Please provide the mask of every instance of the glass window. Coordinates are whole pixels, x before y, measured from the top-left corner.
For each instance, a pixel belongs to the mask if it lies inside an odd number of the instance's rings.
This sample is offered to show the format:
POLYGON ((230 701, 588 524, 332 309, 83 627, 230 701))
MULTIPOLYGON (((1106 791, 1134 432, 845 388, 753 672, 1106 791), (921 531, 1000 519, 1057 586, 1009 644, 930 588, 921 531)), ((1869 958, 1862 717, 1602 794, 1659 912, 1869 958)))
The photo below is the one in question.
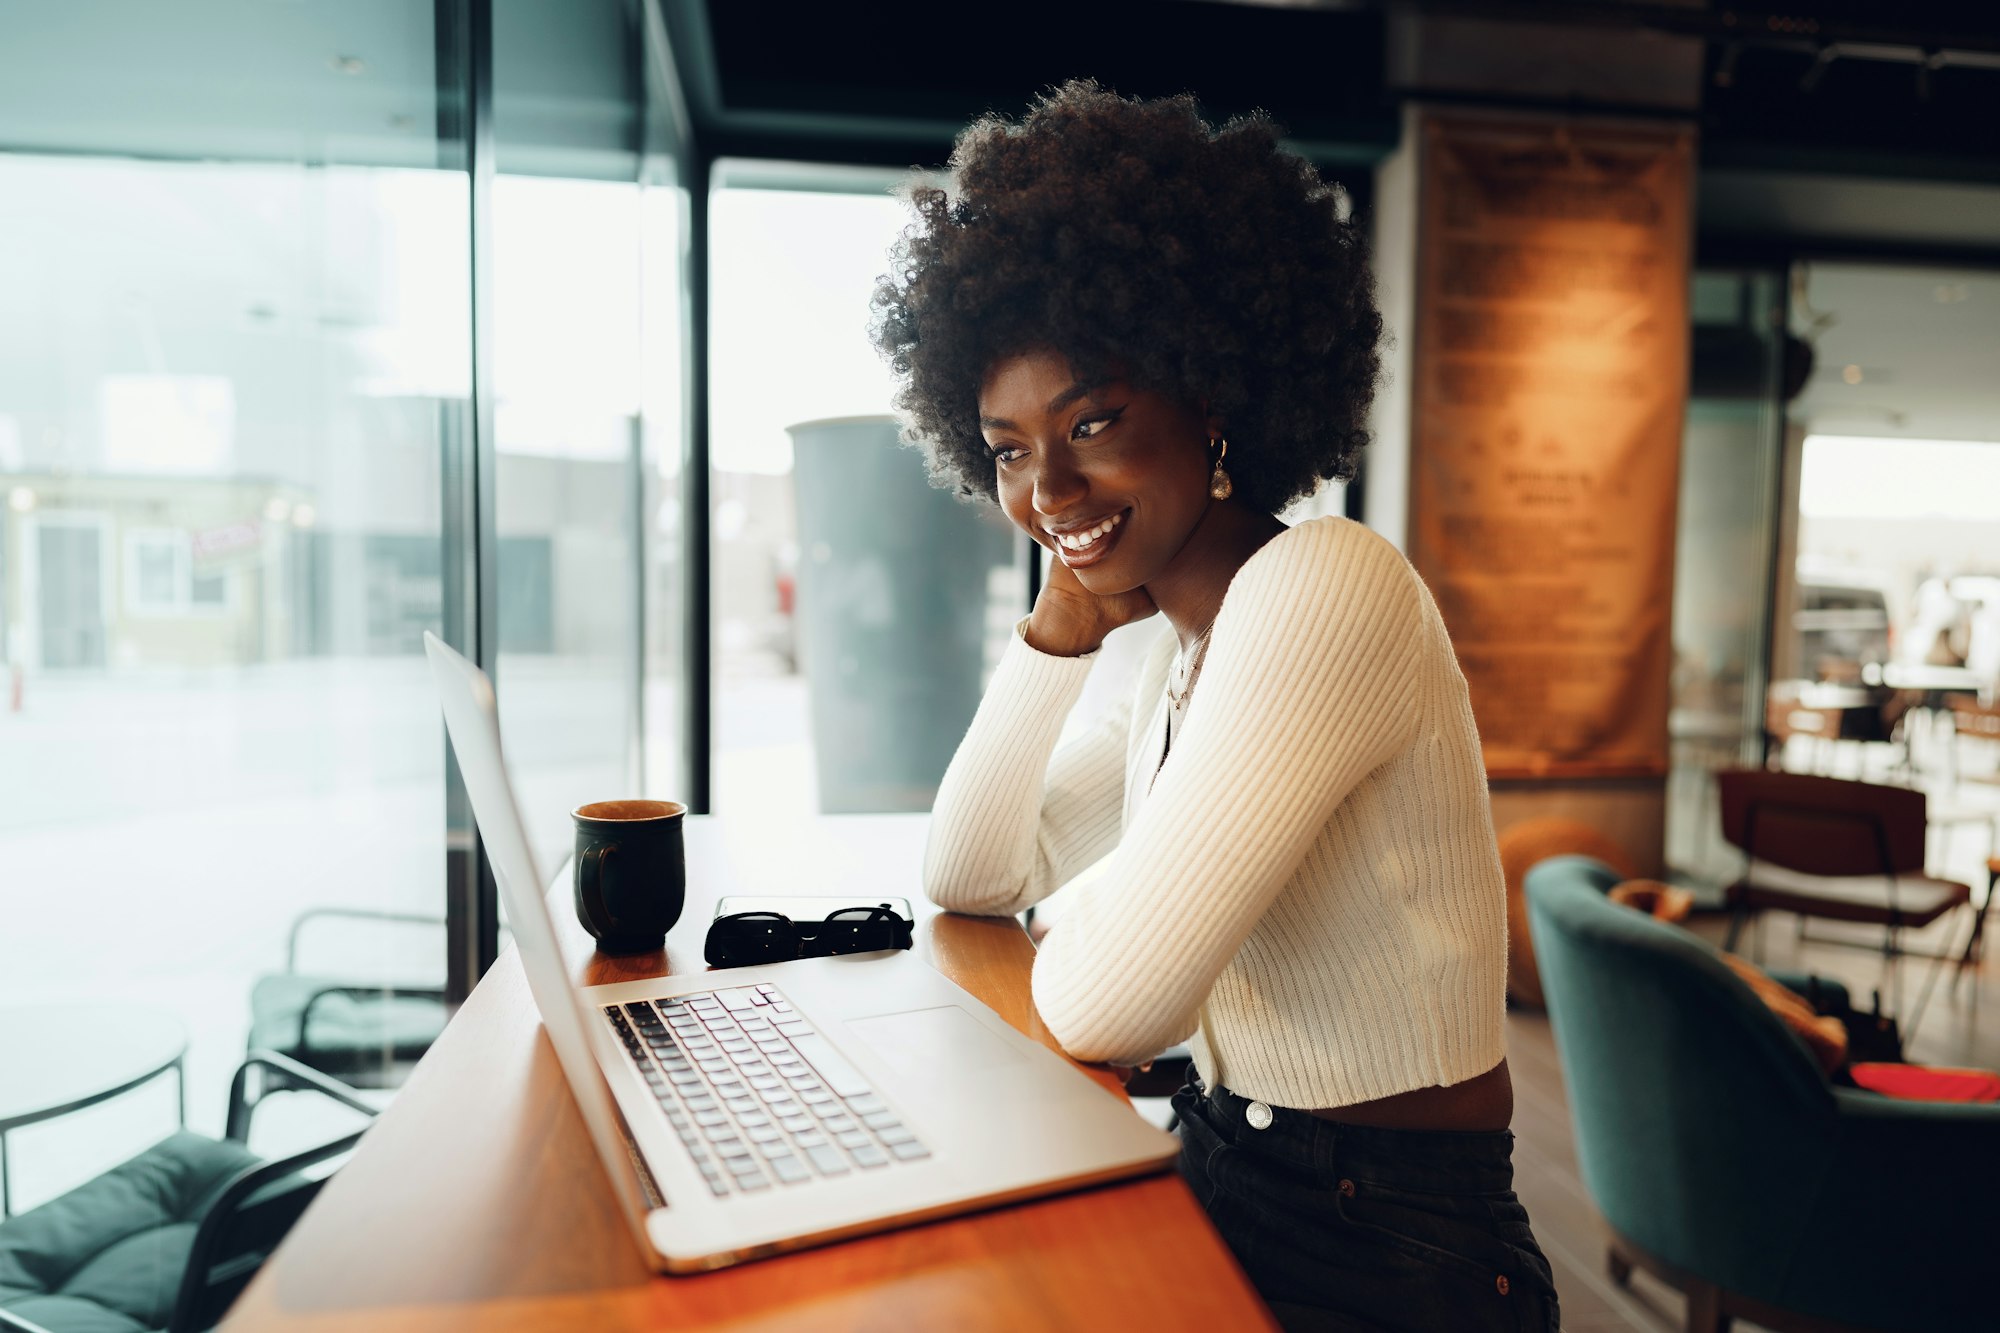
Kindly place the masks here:
POLYGON ((754 805, 763 813, 926 810, 1014 621, 1026 610, 1022 547, 995 508, 964 503, 928 484, 921 454, 900 443, 891 413, 892 379, 866 337, 871 291, 906 216, 884 177, 873 194, 725 186, 711 195, 712 266, 711 370, 715 804, 719 813, 754 805))
POLYGON ((1704 883, 1724 883, 1740 869, 1740 857, 1721 841, 1714 771, 1760 761, 1763 715, 1779 463, 1783 441, 1781 379, 1785 354, 1781 281, 1773 272, 1713 270, 1695 274, 1691 304, 1694 312, 1692 381, 1683 440, 1676 541, 1669 721, 1670 767, 1665 835, 1667 864, 1704 883))
POLYGON ((637 795, 637 623, 639 439, 640 185, 502 175, 494 186, 498 589, 501 653, 496 679, 509 761, 540 864, 551 874, 572 843, 568 811, 585 802, 637 795))
MULTIPOLYGON (((443 981, 444 747, 419 635, 440 622, 442 554, 441 439, 465 419, 470 367, 468 176, 439 169, 437 46, 428 5, 333 15, 322 6, 269 5, 210 12, 121 2, 51 6, 0 0, 0 116, 12 150, 0 155, 0 494, 0 642, 7 682, 0 722, 0 1025, 49 1033, 82 1021, 95 1036, 2 1076, 12 1105, 112 1077, 130 1052, 121 1014, 185 1043, 187 1126, 218 1136, 233 1070, 253 1044, 300 1051, 350 1083, 392 1085, 409 1060, 342 1037, 343 984, 434 991, 443 981)), ((15 1210, 52 1198, 163 1137, 180 1119, 172 1074, 125 1095, 9 1134, 15 1210)), ((253 1146, 264 1153, 323 1139, 353 1115, 305 1094, 284 1094, 257 1111, 253 1146)), ((401 1017, 419 1027, 442 1021, 442 1003, 415 999, 401 1017)))

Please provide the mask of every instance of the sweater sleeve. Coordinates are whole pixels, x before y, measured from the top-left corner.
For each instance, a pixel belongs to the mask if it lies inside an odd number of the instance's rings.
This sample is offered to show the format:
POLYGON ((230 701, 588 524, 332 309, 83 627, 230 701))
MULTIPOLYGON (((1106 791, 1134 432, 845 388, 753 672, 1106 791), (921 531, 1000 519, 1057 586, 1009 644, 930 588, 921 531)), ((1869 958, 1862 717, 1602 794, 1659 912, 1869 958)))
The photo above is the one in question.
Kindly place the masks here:
POLYGON ((1018 624, 972 723, 944 775, 933 810, 923 872, 926 895, 946 910, 979 915, 1012 915, 1041 900, 1105 855, 1117 842, 1122 821, 1123 771, 1130 699, 1052 756, 1066 717, 1081 692, 1097 654, 1068 659, 1042 653, 1027 644, 1018 624))
POLYGON ((1348 792, 1413 738, 1417 723, 1416 663, 1422 640, 1422 591, 1414 572, 1394 547, 1359 525, 1330 525, 1324 532, 1273 542, 1244 565, 1226 597, 1181 735, 1104 871, 1079 887, 1063 917, 1044 940, 1032 973, 1037 1010, 1066 1051, 1081 1060, 1137 1063, 1192 1035, 1209 989, 1287 883, 1348 792))

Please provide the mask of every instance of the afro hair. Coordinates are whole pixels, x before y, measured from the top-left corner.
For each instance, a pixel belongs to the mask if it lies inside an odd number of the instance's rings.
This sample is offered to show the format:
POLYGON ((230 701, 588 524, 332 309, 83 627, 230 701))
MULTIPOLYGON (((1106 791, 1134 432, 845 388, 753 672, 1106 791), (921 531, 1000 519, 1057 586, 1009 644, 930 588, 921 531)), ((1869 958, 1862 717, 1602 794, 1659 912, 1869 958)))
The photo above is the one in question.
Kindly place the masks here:
POLYGON ((1052 348, 1090 382, 1113 374, 1221 418, 1229 442, 1228 467, 1241 500, 1274 515, 1327 480, 1353 477, 1378 373, 1381 323, 1360 228, 1345 217, 1341 191, 1279 142, 1280 130, 1260 112, 1210 129, 1189 94, 1156 100, 1127 99, 1079 79, 1041 96, 1017 124, 990 114, 961 132, 951 158, 951 187, 914 186, 909 195, 917 216, 899 239, 872 299, 871 337, 899 380, 896 401, 908 440, 925 447, 934 479, 969 497, 995 497, 995 470, 978 425, 977 395, 988 370, 1005 356, 1052 348))

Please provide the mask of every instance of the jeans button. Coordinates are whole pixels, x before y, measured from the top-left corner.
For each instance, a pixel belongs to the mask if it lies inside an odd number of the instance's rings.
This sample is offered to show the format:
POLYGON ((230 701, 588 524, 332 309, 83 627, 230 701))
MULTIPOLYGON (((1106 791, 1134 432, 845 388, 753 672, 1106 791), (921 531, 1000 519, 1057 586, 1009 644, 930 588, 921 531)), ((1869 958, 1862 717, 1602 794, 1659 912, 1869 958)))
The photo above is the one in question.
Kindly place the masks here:
POLYGON ((1338 1183, 1338 1191, 1344 1197, 1353 1197, 1356 1191, 1355 1186, 1351 1179, 1341 1178, 1338 1183))
POLYGON ((1246 1120, 1252 1128, 1259 1130, 1267 1129, 1273 1122, 1273 1114, 1271 1108, 1260 1101, 1252 1101, 1246 1109, 1246 1120))

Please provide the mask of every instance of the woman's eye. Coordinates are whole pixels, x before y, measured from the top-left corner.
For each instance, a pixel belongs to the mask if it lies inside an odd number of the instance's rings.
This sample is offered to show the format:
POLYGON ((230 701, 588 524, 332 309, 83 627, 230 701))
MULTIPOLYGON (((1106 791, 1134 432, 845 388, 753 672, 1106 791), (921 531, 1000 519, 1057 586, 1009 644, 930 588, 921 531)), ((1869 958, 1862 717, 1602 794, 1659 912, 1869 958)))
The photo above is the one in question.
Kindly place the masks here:
POLYGON ((1112 423, 1118 415, 1114 413, 1099 417, 1087 418, 1076 423, 1072 430, 1071 439, 1087 439, 1099 434, 1103 428, 1112 423))
POLYGON ((1000 446, 990 450, 991 456, 996 463, 1006 463, 1011 462, 1022 455, 1023 451, 1013 446, 1000 446))

